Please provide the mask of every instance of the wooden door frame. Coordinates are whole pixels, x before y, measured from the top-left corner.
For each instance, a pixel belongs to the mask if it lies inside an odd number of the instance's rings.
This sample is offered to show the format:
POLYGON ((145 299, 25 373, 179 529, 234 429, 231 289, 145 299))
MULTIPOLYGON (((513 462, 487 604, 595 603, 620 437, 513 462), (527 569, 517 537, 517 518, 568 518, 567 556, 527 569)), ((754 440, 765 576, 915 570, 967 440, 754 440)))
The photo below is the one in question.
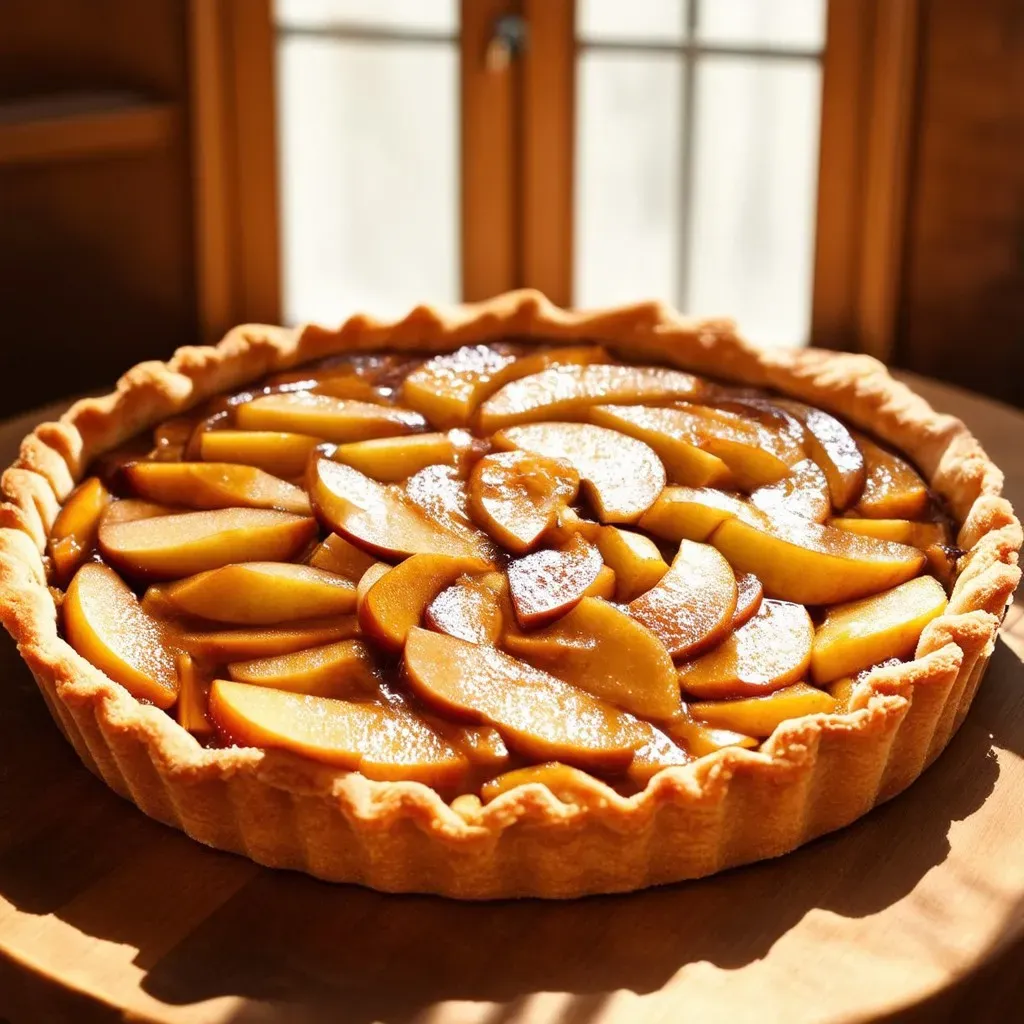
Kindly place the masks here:
POLYGON ((919 46, 923 14, 921 0, 829 0, 827 37, 823 61, 821 129, 811 343, 827 347, 866 352, 886 362, 893 355, 905 269, 909 214, 908 194, 914 154, 914 124, 920 96, 919 46))
POLYGON ((197 312, 201 339, 208 344, 217 340, 233 325, 246 322, 281 322, 280 249, 276 130, 275 43, 271 0, 189 0, 188 15, 194 247, 197 312))

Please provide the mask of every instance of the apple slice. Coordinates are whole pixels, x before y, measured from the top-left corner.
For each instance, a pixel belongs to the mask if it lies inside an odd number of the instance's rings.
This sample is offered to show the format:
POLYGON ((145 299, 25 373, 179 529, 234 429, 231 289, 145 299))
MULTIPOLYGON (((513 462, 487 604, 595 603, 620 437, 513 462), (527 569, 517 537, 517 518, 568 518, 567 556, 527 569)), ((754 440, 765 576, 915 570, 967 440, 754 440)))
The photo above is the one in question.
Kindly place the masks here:
POLYGON ((392 566, 383 562, 374 562, 364 573, 360 578, 357 585, 357 616, 361 609, 371 588, 385 575, 391 570, 392 566))
POLYGON ((471 516, 501 546, 514 554, 524 554, 537 544, 543 535, 555 525, 559 512, 575 499, 579 488, 579 478, 576 471, 568 462, 525 451, 504 451, 485 456, 474 467, 469 479, 468 505, 471 516))
POLYGON ((223 430, 203 431, 198 440, 198 455, 203 461, 234 463, 255 467, 277 477, 295 479, 302 476, 313 450, 323 439, 303 434, 280 431, 223 430))
POLYGON ((666 540, 678 542, 684 539, 705 543, 725 519, 740 517, 768 523, 767 516, 736 495, 708 488, 666 487, 652 507, 641 519, 639 524, 641 528, 666 540))
POLYGON ((595 541, 606 566, 614 572, 616 583, 615 599, 626 604, 653 588, 670 570, 656 544, 645 535, 611 526, 600 527, 595 541))
POLYGON ((428 433, 396 437, 387 437, 349 443, 338 446, 331 457, 336 461, 344 463, 381 482, 401 482, 428 466, 439 464, 454 465, 473 448, 474 442, 472 435, 462 430, 453 430, 446 433, 428 433))
POLYGON ((945 611, 947 600, 943 586, 931 576, 920 576, 883 593, 828 609, 824 621, 816 632, 811 663, 815 683, 824 684, 891 658, 903 658, 912 654, 925 626, 945 611))
POLYGON ((584 591, 584 597, 600 598, 606 601, 613 601, 617 587, 615 572, 608 565, 602 565, 592 584, 584 591))
POLYGON ((277 656, 230 663, 227 667, 229 676, 233 681, 312 695, 342 699, 350 698, 359 699, 378 694, 380 688, 372 653, 367 645, 359 640, 351 639, 277 656))
POLYGON ((685 692, 697 697, 710 700, 759 695, 776 690, 804 677, 810 662, 814 630, 806 609, 800 605, 765 599, 752 620, 733 632, 714 649, 679 668, 679 682, 685 692))
POLYGON ((379 483, 350 467, 322 457, 314 460, 310 465, 309 492, 315 509, 320 517, 330 528, 361 548, 386 559, 399 559, 416 553, 434 553, 465 557, 484 557, 490 553, 486 544, 455 532, 449 527, 431 519, 404 494, 379 483))
POLYGON ((759 611, 763 598, 763 588, 759 579, 751 573, 742 573, 736 576, 737 592, 737 605, 729 628, 734 631, 747 622, 759 611))
POLYGON ((649 629, 664 645, 673 658, 692 656, 723 640, 731 627, 737 606, 738 590, 733 570, 723 556, 710 545, 684 540, 668 572, 657 585, 629 604, 629 614, 649 629))
POLYGON ((481 577, 464 577, 439 593, 427 607, 424 617, 425 624, 430 628, 471 643, 495 645, 501 636, 504 619, 499 594, 481 577))
POLYGON ((217 679, 210 691, 210 713, 219 730, 234 743, 288 750, 334 766, 359 771, 370 779, 418 781, 439 788, 459 785, 468 767, 466 757, 407 709, 383 703, 343 701, 217 679))
POLYGON ((600 554, 596 548, 577 536, 561 550, 541 550, 510 562, 507 569, 508 581, 516 620, 522 629, 535 629, 547 624, 571 610, 584 596, 588 589, 596 581, 603 563, 600 554))
POLYGON ((519 377, 534 374, 552 365, 581 364, 607 361, 607 353, 597 346, 584 346, 556 348, 517 357, 514 352, 483 345, 464 346, 451 353, 436 356, 411 373, 404 382, 401 396, 404 403, 423 414, 434 427, 443 428, 465 425, 469 422, 479 403, 507 382, 519 377))
POLYGON ((933 545, 949 544, 951 540, 949 528, 941 522, 915 522, 904 519, 877 519, 842 517, 837 517, 829 520, 829 525, 858 534, 917 547, 923 550, 933 545))
POLYGON ((793 517, 779 517, 776 521, 759 524, 735 518, 724 520, 713 534, 710 542, 722 552, 737 572, 752 572, 759 578, 769 596, 808 605, 837 603, 885 590, 917 575, 924 565, 924 555, 915 548, 878 540, 793 517))
POLYGON ((783 514, 793 514, 820 523, 827 521, 832 511, 829 487, 824 473, 812 459, 804 459, 792 467, 792 474, 774 484, 763 486, 752 491, 749 498, 751 504, 772 516, 783 514))
POLYGON ((646 443, 660 458, 671 483, 694 487, 735 488, 735 481, 727 465, 717 456, 703 450, 699 445, 699 438, 692 419, 686 412, 671 408, 617 405, 598 405, 590 409, 589 417, 592 422, 628 435, 646 443))
POLYGON ((663 465, 653 450, 643 442, 614 430, 586 423, 546 422, 504 429, 495 435, 493 441, 498 448, 514 448, 569 462, 578 472, 585 493, 593 505, 601 522, 627 523, 636 521, 655 501, 664 487, 666 478, 663 465))
POLYGON ((137 499, 115 499, 108 504, 102 513, 99 522, 100 528, 108 524, 127 522, 169 515, 177 514, 181 511, 175 507, 137 499))
POLYGON ((778 398, 772 403, 795 417, 806 429, 804 444, 809 455, 819 466, 827 478, 832 504, 838 510, 845 510, 858 499, 865 484, 865 461, 860 448, 851 433, 838 419, 823 411, 793 400, 778 398))
POLYGON ((516 788, 527 785, 541 785, 548 789, 557 800, 570 805, 577 804, 591 794, 595 787, 605 789, 605 785, 583 771, 557 761, 550 761, 543 764, 526 766, 506 772, 486 782, 481 788, 481 798, 485 804, 516 788))
POLYGON ((307 564, 317 569, 321 569, 357 583, 369 567, 377 563, 377 559, 354 545, 336 533, 331 533, 315 548, 309 557, 307 564))
POLYGON ((284 391, 305 391, 345 399, 355 399, 367 402, 382 402, 382 397, 371 381, 360 375, 357 369, 351 365, 330 367, 306 368, 275 374, 267 380, 267 386, 284 391))
POLYGON ((498 553, 489 538, 476 524, 469 512, 469 493, 467 483, 457 468, 443 465, 427 466, 404 482, 403 494, 430 518, 462 537, 477 548, 479 554, 493 559, 498 553))
POLYGON ((728 729, 716 728, 692 718, 687 709, 683 714, 664 724, 663 728, 673 741, 696 759, 729 747, 738 747, 748 749, 757 747, 759 741, 751 736, 728 729))
POLYGON ((509 653, 581 689, 645 718, 664 719, 678 712, 680 705, 679 686, 674 666, 665 647, 655 635, 625 612, 604 600, 589 597, 583 599, 570 611, 545 629, 526 634, 512 632, 506 635, 503 644, 509 653))
POLYGON ((112 569, 99 563, 86 563, 79 568, 69 586, 61 608, 65 634, 69 643, 82 657, 138 698, 164 709, 170 708, 176 701, 179 683, 170 633, 163 625, 142 611, 134 594, 112 569))
POLYGON ((194 735, 202 737, 210 736, 214 731, 214 726, 208 714, 208 698, 211 681, 199 669, 190 654, 182 652, 177 655, 176 663, 179 684, 176 708, 176 719, 179 725, 194 735))
POLYGON ((484 572, 491 568, 490 564, 480 559, 434 554, 415 554, 382 575, 367 591, 359 607, 359 621, 363 632, 389 650, 397 651, 403 647, 409 628, 419 625, 427 608, 436 597, 462 575, 484 572))
POLYGON ((510 753, 500 733, 491 726, 458 725, 441 719, 435 720, 429 716, 423 715, 424 719, 440 734, 448 740, 466 756, 471 765, 489 772, 503 771, 507 766, 510 759, 510 753))
POLYGON ((163 588, 165 598, 182 613, 213 621, 237 625, 273 625, 309 618, 324 618, 353 611, 356 603, 356 587, 350 580, 323 570, 300 564, 256 561, 229 565, 180 580, 163 588))
POLYGON ((675 408, 684 419, 692 436, 703 450, 720 458, 727 466, 740 489, 747 491, 778 482, 790 474, 792 466, 804 458, 803 450, 794 446, 785 434, 762 426, 740 415, 719 409, 677 401, 675 408))
POLYGON ((57 583, 65 587, 80 565, 86 561, 94 551, 101 519, 112 500, 110 493, 98 477, 90 477, 76 488, 67 499, 53 523, 48 543, 57 583))
POLYGON ((250 430, 279 431, 307 434, 339 444, 379 437, 416 433, 426 428, 426 422, 418 413, 396 407, 299 391, 265 395, 239 405, 235 410, 235 423, 240 428, 250 430))
POLYGON ((586 768, 612 771, 625 768, 645 738, 641 724, 633 717, 548 674, 523 663, 491 647, 470 644, 450 636, 415 627, 409 631, 403 658, 410 685, 416 694, 443 713, 489 724, 498 729, 508 744, 532 759, 565 761, 586 768))
POLYGON ((756 737, 768 737, 785 721, 813 714, 828 714, 837 711, 837 701, 829 694, 805 683, 799 682, 765 695, 731 700, 715 700, 690 705, 690 712, 697 718, 715 727, 738 731, 756 737))
POLYGON ((135 462, 124 467, 124 476, 131 490, 141 498, 169 505, 203 510, 244 507, 271 508, 306 516, 311 513, 309 499, 301 488, 253 467, 227 463, 201 462, 135 462))
POLYGON ((647 742, 635 752, 634 757, 627 770, 627 777, 638 787, 644 788, 653 777, 665 768, 689 764, 693 759, 692 755, 661 730, 650 724, 647 742))
POLYGON ((314 519, 274 510, 245 508, 228 508, 216 510, 192 512, 121 522, 102 521, 98 536, 100 551, 110 563, 134 576, 167 579, 178 578, 241 561, 284 561, 293 557, 305 547, 316 534, 316 523, 314 519))
POLYGON ((590 364, 553 367, 508 383, 479 407, 479 425, 482 432, 491 433, 508 426, 545 420, 573 420, 586 418, 590 407, 599 404, 641 404, 698 396, 703 389, 703 383, 691 374, 666 368, 607 364, 590 364))
POLYGON ((351 614, 326 620, 313 620, 269 628, 265 627, 204 631, 192 630, 182 632, 177 638, 180 645, 199 660, 219 664, 274 657, 353 638, 359 633, 356 616, 351 614))
POLYGON ((855 507, 857 513, 867 518, 888 519, 899 518, 914 519, 922 517, 927 509, 929 498, 927 486, 917 472, 904 460, 861 435, 857 435, 857 441, 863 453, 866 465, 866 477, 863 490, 855 507))

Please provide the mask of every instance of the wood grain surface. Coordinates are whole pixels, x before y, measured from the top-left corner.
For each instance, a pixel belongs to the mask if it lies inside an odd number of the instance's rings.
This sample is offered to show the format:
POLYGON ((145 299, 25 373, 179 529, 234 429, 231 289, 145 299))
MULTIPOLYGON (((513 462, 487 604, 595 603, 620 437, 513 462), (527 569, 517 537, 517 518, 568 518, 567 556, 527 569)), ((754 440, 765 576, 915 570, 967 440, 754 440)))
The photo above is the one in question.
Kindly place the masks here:
MULTIPOLYGON (((85 771, 49 719, 32 681, 5 635, 0 648, 0 1016, 15 1024, 127 1019, 167 1022, 407 1022, 501 1024, 511 1021, 822 1022, 884 1020, 985 1022, 1018 1019, 1024 948, 1024 617, 1012 609, 985 682, 965 724, 941 758, 909 791, 851 827, 782 858, 695 883, 561 904, 532 901, 464 905, 432 897, 390 896, 260 868, 239 857, 212 851, 146 818, 85 771)), ((963 416, 1009 474, 1008 495, 1024 508, 1024 415, 924 381, 918 387, 940 407, 963 416)), ((0 464, 5 464, 26 425, 23 419, 0 431, 0 464)))

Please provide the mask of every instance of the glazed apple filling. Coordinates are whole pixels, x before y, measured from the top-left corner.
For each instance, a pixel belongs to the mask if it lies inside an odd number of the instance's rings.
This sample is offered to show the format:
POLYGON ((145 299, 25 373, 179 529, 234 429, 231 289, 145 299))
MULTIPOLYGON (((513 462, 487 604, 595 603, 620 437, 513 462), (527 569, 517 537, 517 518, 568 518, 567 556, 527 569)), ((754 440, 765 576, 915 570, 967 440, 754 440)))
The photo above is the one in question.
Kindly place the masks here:
POLYGON ((473 792, 486 800, 521 782, 543 781, 556 790, 582 770, 627 793, 643 787, 655 773, 730 746, 755 748, 787 719, 848 710, 860 674, 883 661, 911 657, 925 624, 943 612, 955 559, 948 519, 910 464, 821 410, 765 393, 731 388, 664 366, 625 364, 598 345, 541 348, 505 342, 434 356, 344 356, 274 377, 245 393, 217 399, 100 459, 61 510, 48 544, 52 583, 66 591, 61 607, 64 636, 78 652, 137 698, 167 711, 202 743, 283 749, 376 779, 422 781, 449 796, 473 792))

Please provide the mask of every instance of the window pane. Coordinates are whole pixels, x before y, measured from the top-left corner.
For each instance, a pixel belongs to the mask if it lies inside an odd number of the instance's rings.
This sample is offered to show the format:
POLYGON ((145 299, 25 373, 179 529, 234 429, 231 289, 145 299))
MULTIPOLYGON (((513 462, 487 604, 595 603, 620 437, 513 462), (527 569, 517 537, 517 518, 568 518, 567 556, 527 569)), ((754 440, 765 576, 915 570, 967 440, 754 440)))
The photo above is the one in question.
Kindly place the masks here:
POLYGON ((678 43, 684 40, 686 23, 686 0, 577 0, 577 35, 584 41, 655 41, 665 43, 678 43))
POLYGON ((364 27, 402 29, 414 31, 428 30, 455 33, 458 29, 457 0, 275 0, 275 15, 278 26, 312 28, 336 24, 356 25, 364 27))
POLYGON ((574 300, 580 306, 597 306, 648 298, 675 299, 678 272, 679 180, 682 109, 682 59, 674 55, 586 52, 579 59, 576 178, 574 300))
POLYGON ((706 56, 697 65, 693 226, 690 242, 691 283, 688 310, 701 315, 722 314, 734 316, 745 335, 764 344, 793 345, 806 343, 809 329, 819 126, 820 68, 816 62, 785 62, 706 56))
POLYGON ((446 44, 374 43, 285 36, 278 44, 285 313, 290 321, 315 320, 332 323, 359 309, 396 316, 420 301, 455 301, 459 294, 458 207, 458 57, 456 47, 446 44))
POLYGON ((786 47, 817 50, 824 45, 826 0, 703 0, 698 8, 697 33, 700 42, 735 45, 739 44, 786 47))

